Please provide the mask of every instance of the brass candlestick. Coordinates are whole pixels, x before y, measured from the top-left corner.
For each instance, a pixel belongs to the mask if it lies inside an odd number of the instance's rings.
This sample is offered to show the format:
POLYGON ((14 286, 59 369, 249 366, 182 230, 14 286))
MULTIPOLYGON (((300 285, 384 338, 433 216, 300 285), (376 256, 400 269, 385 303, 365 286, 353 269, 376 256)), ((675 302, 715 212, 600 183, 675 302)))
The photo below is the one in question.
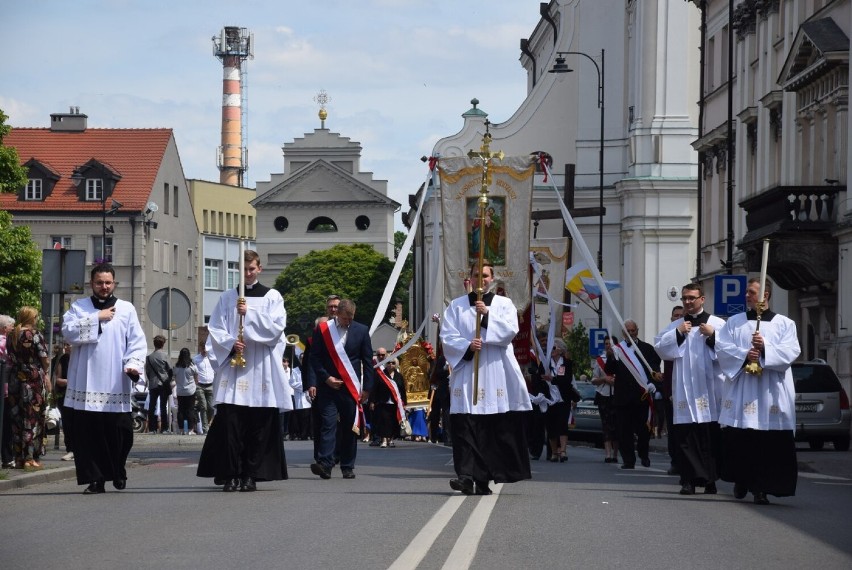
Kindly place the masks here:
MULTIPOLYGON (((246 363, 242 350, 240 350, 235 352, 234 356, 230 359, 230 367, 245 367, 246 363)), ((243 343, 244 315, 239 316, 238 342, 243 343)), ((245 303, 245 299, 241 297, 237 300, 237 304, 245 303)))
MULTIPOLYGON (((758 361, 751 361, 746 364, 744 368, 746 373, 758 376, 762 374, 763 369, 760 365, 758 361)), ((756 325, 755 334, 759 332, 762 314, 766 308, 766 303, 762 300, 755 306, 756 316, 756 325)))

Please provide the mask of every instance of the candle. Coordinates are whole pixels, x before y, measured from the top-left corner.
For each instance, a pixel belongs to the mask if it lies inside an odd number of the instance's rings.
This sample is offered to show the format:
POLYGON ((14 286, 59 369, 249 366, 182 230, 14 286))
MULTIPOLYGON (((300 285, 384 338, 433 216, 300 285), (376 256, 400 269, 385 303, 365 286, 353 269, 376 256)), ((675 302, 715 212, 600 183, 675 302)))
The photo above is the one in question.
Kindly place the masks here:
POLYGON ((769 239, 763 239, 763 245, 760 276, 758 302, 763 304, 765 295, 765 288, 767 275, 767 271, 769 252, 769 239))
POLYGON ((244 262, 245 254, 245 243, 241 240, 239 243, 239 297, 244 299, 245 295, 245 260, 244 262))

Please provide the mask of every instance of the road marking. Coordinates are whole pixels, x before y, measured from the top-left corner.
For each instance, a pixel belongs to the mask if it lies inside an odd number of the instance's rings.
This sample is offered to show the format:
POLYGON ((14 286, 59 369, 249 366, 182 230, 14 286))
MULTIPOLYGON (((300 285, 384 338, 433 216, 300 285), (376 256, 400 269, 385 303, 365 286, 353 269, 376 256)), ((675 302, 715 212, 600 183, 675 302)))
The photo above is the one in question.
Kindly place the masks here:
POLYGON ((480 497, 479 502, 457 540, 442 569, 443 570, 463 570, 470 567, 489 518, 495 506, 503 485, 495 484, 492 495, 480 497))
POLYGON ((433 516, 389 568, 389 570, 409 570, 418 566, 449 521, 464 501, 464 496, 451 496, 433 516))

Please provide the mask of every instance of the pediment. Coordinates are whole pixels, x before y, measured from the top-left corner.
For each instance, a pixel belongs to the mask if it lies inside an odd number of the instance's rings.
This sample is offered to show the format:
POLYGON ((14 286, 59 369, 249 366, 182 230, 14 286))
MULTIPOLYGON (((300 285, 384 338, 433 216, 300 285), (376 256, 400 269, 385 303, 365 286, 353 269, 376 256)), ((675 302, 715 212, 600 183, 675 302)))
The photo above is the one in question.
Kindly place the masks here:
POLYGON ((289 206, 309 206, 315 204, 366 204, 398 206, 395 202, 383 194, 344 170, 324 160, 317 160, 297 171, 255 199, 250 203, 256 207, 267 207, 285 204, 289 206))
POLYGON ((840 27, 836 24, 832 18, 828 17, 816 20, 804 22, 799 29, 781 72, 778 81, 785 91, 797 91, 801 88, 838 65, 848 65, 849 45, 849 39, 840 27))

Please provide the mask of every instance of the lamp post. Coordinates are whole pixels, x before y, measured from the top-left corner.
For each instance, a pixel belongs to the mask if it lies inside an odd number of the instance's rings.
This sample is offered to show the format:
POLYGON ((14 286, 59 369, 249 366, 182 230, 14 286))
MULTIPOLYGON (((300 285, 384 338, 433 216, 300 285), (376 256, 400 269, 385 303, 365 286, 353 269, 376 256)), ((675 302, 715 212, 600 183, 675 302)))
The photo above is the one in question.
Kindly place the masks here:
MULTIPOLYGON (((604 207, 604 119, 605 115, 604 94, 604 72, 605 50, 601 48, 600 59, 600 65, 587 53, 572 51, 557 52, 556 62, 549 73, 562 74, 572 72, 565 62, 565 55, 580 55, 592 62, 596 69, 598 81, 598 106, 600 110, 600 136, 599 159, 599 217, 597 263, 599 272, 602 272, 603 223, 604 207)), ((598 315, 598 327, 602 329, 602 297, 601 295, 597 311, 598 315)))

